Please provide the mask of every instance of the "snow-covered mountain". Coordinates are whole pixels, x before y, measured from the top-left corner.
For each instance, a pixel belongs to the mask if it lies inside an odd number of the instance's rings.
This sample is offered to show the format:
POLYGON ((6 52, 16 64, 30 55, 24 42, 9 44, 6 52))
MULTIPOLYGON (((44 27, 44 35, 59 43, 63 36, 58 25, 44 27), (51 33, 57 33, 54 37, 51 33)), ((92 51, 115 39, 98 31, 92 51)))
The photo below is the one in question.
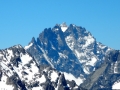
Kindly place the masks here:
MULTIPOLYGON (((55 69, 49 66, 42 65, 38 65, 33 57, 28 53, 25 50, 21 45, 18 45, 11 47, 4 50, 0 50, 0 90, 83 90, 83 88, 79 87, 76 83, 76 82, 72 80, 72 81, 67 80, 64 76, 64 73, 56 71, 55 69)), ((69 77, 72 79, 72 78, 74 79, 73 77, 69 77)))
POLYGON ((31 41, 28 46, 25 47, 25 50, 32 55, 35 59, 38 65, 49 65, 56 69, 57 70, 66 73, 66 78, 68 74, 69 75, 73 77, 75 81, 79 80, 79 81, 78 85, 82 83, 86 78, 86 77, 94 71, 103 63, 105 58, 104 58, 106 54, 112 50, 112 49, 106 46, 101 43, 96 41, 96 40, 89 31, 88 32, 85 28, 71 24, 68 26, 64 23, 62 24, 58 24, 56 25, 52 28, 45 28, 42 33, 40 33, 38 38, 36 39, 33 37, 31 41))
POLYGON ((106 46, 101 43, 96 41, 96 40, 89 31, 82 27, 71 24, 68 27, 65 22, 62 24, 57 24, 52 28, 48 28, 44 29, 42 33, 40 33, 38 38, 36 39, 33 37, 29 45, 25 46, 24 48, 20 45, 16 45, 12 47, 8 48, 4 50, 0 50, 0 89, 3 90, 87 90, 102 90, 120 89, 119 87, 120 83, 120 51, 112 49, 106 46))

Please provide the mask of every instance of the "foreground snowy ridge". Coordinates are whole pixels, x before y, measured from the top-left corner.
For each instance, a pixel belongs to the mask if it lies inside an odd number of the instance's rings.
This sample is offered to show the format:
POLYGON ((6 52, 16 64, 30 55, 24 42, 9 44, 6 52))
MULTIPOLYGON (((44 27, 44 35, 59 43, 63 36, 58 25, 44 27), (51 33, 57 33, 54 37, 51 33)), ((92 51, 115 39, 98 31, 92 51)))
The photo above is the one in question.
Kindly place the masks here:
POLYGON ((77 88, 80 89, 76 83, 71 80, 70 81, 65 79, 64 74, 57 71, 51 67, 50 66, 46 66, 42 65, 38 66, 35 60, 32 56, 28 54, 22 46, 18 45, 11 47, 4 50, 0 50, 0 89, 3 90, 63 90, 65 87, 66 89, 68 88, 72 90, 73 88, 77 88), (73 86, 70 85, 74 84, 73 85, 73 86))

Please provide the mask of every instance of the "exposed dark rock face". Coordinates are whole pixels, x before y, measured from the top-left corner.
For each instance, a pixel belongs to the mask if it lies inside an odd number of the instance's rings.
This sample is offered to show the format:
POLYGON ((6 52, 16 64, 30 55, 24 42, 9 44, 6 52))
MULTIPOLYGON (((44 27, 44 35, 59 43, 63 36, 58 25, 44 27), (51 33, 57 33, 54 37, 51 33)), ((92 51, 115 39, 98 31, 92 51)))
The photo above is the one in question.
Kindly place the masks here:
POLYGON ((59 83, 58 90, 69 90, 68 86, 67 88, 67 83, 65 79, 64 74, 61 74, 59 78, 59 82, 57 83, 59 83))
POLYGON ((2 74, 2 70, 0 70, 0 80, 1 82, 2 74))

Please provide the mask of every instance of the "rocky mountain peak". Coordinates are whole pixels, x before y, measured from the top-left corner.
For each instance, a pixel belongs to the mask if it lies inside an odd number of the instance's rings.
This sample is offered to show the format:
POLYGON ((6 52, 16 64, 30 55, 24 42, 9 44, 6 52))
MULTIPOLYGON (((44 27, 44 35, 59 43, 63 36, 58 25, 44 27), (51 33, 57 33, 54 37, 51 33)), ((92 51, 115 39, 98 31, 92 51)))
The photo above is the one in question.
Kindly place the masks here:
POLYGON ((65 22, 64 24, 58 24, 56 25, 52 28, 45 28, 42 33, 40 33, 37 39, 33 37, 29 44, 23 48, 21 45, 16 45, 9 48, 3 49, 5 50, 0 50, 0 89, 11 90, 85 90, 84 88, 91 90, 106 89, 110 89, 108 90, 119 88, 120 83, 120 51, 118 50, 114 50, 106 46, 101 43, 96 41, 96 40, 89 31, 88 31, 84 28, 83 27, 72 24, 71 23, 68 27, 65 22))
POLYGON ((105 54, 112 49, 96 41, 96 40, 89 31, 88 31, 84 28, 80 26, 77 26, 73 24, 71 24, 68 26, 67 27, 66 23, 64 23, 60 25, 59 24, 55 25, 53 28, 47 28, 41 33, 40 33, 38 38, 37 39, 37 45, 33 45, 29 47, 30 48, 26 50, 37 60, 38 64, 44 64, 49 65, 53 67, 59 71, 65 72, 71 74, 75 77, 74 79, 75 81, 75 78, 83 77, 79 79, 82 81, 91 73, 96 70, 96 68, 100 66, 104 60, 105 54), (66 29, 62 31, 62 27, 66 29))
POLYGON ((60 23, 61 29, 64 33, 66 31, 68 27, 64 21, 61 25, 60 23))
POLYGON ((36 43, 35 37, 33 37, 30 43, 36 43))

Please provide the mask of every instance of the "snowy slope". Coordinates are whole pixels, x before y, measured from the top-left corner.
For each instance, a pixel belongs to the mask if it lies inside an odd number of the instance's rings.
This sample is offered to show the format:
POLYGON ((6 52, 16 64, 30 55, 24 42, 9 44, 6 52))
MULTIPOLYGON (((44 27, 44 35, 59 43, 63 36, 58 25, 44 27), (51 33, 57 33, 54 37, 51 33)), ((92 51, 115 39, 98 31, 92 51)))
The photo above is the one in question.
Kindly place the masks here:
POLYGON ((115 84, 112 86, 112 89, 120 89, 120 82, 115 84))
MULTIPOLYGON (((31 82, 32 84, 33 78, 36 78, 35 74, 38 74, 39 72, 39 70, 35 62, 34 60, 33 62, 33 58, 27 53, 26 52, 22 46, 18 45, 16 46, 14 46, 10 48, 3 50, 0 51, 1 65, 1 70, 3 74, 2 77, 3 75, 2 80, 5 76, 7 80, 8 78, 8 81, 6 81, 8 84, 9 86, 9 84, 13 86, 14 90, 16 88, 27 89, 27 87, 31 82), (22 88, 21 85, 18 84, 16 87, 16 82, 17 84, 19 80, 20 83, 24 82, 24 83, 23 86, 22 88), (14 77, 16 81, 13 81, 13 79, 14 77), (26 84, 28 85, 24 86, 26 84), (11 84, 10 82, 11 80, 11 84)), ((7 87, 5 90, 7 89, 8 90, 7 87)), ((13 90, 12 88, 11 90, 13 90)))
MULTIPOLYGON (((62 79, 64 75, 52 68, 53 67, 42 65, 38 66, 38 65, 33 57, 28 53, 25 50, 21 45, 17 45, 12 47, 11 47, 4 50, 0 50, 0 90, 63 90, 59 88, 63 88, 65 87, 69 88, 73 88, 75 87, 79 88, 81 88, 77 86, 77 84, 73 87, 70 86, 67 82, 64 76, 64 80, 63 82, 62 79), (64 81, 65 82, 66 82, 66 85, 64 85, 64 81), (61 84, 62 82, 63 84, 61 84)), ((72 83, 71 80, 70 82, 72 83)))
POLYGON ((3 73, 3 77, 1 78, 0 85, 0 90, 13 90, 15 88, 11 85, 8 85, 6 84, 7 80, 7 75, 6 77, 3 73))

